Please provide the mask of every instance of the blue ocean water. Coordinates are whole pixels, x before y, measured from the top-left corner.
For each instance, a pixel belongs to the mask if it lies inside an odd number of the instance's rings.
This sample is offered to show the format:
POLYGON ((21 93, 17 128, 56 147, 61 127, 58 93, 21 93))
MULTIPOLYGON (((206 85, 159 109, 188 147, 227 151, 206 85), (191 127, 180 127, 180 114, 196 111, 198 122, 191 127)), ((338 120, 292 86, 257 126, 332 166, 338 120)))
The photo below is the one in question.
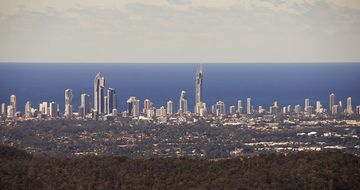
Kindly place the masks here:
MULTIPOLYGON (((169 100, 173 100, 176 111, 178 107, 178 100, 182 89, 188 92, 189 109, 193 109, 194 105, 195 73, 200 64, 88 64, 82 63, 70 64, 54 63, 50 64, 40 63, 0 63, 0 103, 9 102, 9 96, 14 93, 17 97, 18 110, 23 111, 25 102, 30 100, 34 107, 38 109, 38 104, 43 101, 54 101, 60 104, 60 108, 64 111, 64 90, 68 88, 73 89, 74 95, 73 103, 75 108, 79 105, 81 93, 88 93, 91 97, 91 103, 93 103, 93 81, 96 73, 100 72, 106 77, 106 87, 111 87, 116 89, 118 96, 118 107, 123 112, 128 96, 137 96, 141 101, 147 98, 151 99, 157 108, 165 104, 169 100)), ((360 64, 353 63, 309 64, 298 63, 294 64, 276 64, 270 63, 256 64, 252 63, 246 64, 203 64, 204 77, 203 82, 203 98, 209 107, 219 100, 225 101, 226 106, 235 105, 238 99, 242 99, 245 106, 246 97, 251 97, 255 107, 262 105, 267 109, 275 99, 283 106, 299 104, 303 106, 305 98, 310 98, 311 104, 315 105, 315 100, 320 100, 324 107, 328 108, 328 97, 331 92, 335 92, 337 101, 342 101, 345 106, 347 97, 352 97, 353 106, 360 104, 360 64)))

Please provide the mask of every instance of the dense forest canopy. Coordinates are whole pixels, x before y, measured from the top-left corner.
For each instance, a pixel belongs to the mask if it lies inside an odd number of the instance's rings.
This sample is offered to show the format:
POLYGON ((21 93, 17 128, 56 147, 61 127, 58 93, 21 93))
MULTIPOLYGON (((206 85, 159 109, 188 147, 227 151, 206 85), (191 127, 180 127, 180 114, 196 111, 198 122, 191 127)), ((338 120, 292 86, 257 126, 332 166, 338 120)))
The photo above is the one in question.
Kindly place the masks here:
POLYGON ((23 151, 5 146, 0 146, 0 189, 358 189, 360 185, 360 158, 355 156, 338 152, 302 152, 285 155, 279 154, 270 154, 251 157, 241 157, 230 159, 215 160, 203 159, 173 158, 131 159, 125 157, 109 156, 52 157, 46 156, 33 156, 23 151))

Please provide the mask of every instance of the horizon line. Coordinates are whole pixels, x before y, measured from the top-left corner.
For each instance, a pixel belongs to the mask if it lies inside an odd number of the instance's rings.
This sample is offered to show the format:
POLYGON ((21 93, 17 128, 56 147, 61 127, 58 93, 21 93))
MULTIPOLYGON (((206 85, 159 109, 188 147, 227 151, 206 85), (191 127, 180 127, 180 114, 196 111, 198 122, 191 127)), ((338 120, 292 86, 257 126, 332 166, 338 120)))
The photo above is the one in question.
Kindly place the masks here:
POLYGON ((315 61, 313 62, 309 61, 297 62, 291 61, 287 62, 283 61, 275 62, 277 61, 261 62, 251 62, 253 61, 245 62, 205 62, 207 61, 201 62, 121 62, 103 61, 105 62, 97 61, 47 61, 49 62, 43 61, 0 61, 0 65, 3 64, 360 64, 360 60, 358 61, 315 61))

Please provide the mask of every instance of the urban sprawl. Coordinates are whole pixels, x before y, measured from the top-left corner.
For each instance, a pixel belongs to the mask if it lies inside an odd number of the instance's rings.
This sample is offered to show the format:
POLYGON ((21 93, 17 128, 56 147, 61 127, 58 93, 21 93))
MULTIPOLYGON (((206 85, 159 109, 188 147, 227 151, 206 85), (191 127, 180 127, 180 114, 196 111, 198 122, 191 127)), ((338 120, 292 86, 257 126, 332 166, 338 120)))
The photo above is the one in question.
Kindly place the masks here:
POLYGON ((299 105, 281 107, 276 100, 268 110, 261 106, 256 109, 252 105, 252 98, 247 98, 244 108, 242 100, 238 100, 237 106, 230 106, 227 110, 224 101, 218 101, 208 110, 206 104, 202 98, 203 73, 201 68, 196 72, 195 83, 195 105, 193 113, 189 111, 186 91, 181 91, 178 111, 174 110, 173 101, 169 100, 166 105, 156 109, 149 98, 144 100, 142 110, 140 108, 140 100, 133 96, 128 98, 126 110, 121 113, 117 108, 117 95, 115 89, 105 87, 105 78, 99 73, 95 76, 94 83, 93 106, 90 106, 90 95, 81 93, 81 103, 76 113, 72 103, 73 95, 72 89, 65 89, 65 110, 61 114, 58 103, 54 102, 41 102, 38 109, 33 107, 30 101, 26 102, 24 114, 17 111, 16 96, 11 94, 9 106, 2 102, 1 109, 1 143, 19 147, 34 153, 93 154, 114 154, 132 157, 152 157, 156 156, 175 157, 181 156, 219 158, 248 154, 250 155, 267 152, 283 152, 334 149, 360 155, 359 133, 360 119, 360 105, 353 109, 351 97, 348 97, 344 107, 341 101, 337 102, 334 92, 329 95, 329 106, 327 110, 317 100, 314 108, 310 103, 310 99, 306 98, 304 108, 299 105))

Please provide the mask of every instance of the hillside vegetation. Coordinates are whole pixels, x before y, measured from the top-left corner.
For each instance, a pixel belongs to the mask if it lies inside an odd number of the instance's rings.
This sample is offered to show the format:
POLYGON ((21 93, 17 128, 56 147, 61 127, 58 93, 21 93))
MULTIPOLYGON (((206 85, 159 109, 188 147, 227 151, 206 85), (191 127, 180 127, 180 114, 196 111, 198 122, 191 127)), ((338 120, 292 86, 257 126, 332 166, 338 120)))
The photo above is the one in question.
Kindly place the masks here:
POLYGON ((98 156, 62 157, 33 156, 10 147, 0 146, 0 189, 360 189, 360 158, 355 156, 338 152, 307 152, 284 155, 271 154, 252 157, 244 157, 222 160, 211 160, 179 158, 157 158, 144 160, 113 156, 102 157, 98 156))

